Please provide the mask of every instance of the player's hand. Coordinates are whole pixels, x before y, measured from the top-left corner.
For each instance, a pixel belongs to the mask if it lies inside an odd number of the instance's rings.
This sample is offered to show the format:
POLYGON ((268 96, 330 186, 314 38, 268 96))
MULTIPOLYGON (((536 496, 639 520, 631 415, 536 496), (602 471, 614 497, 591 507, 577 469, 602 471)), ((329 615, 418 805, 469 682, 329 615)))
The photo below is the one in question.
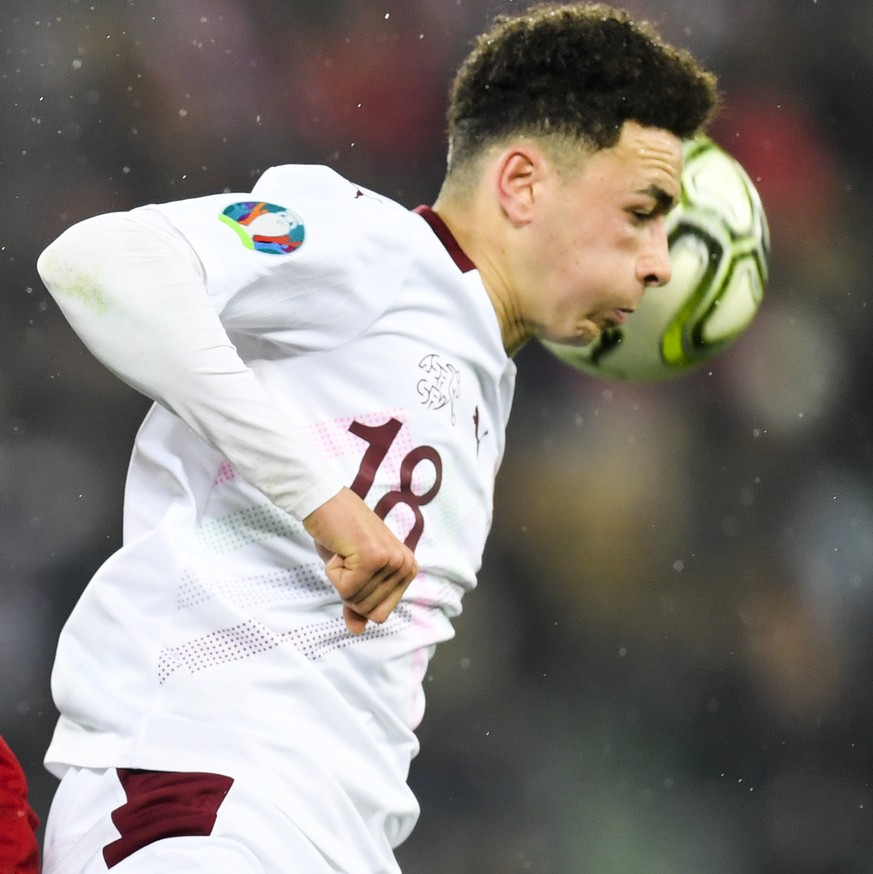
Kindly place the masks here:
POLYGON ((313 538, 325 564, 327 575, 343 601, 345 623, 352 634, 362 634, 369 619, 380 624, 387 619, 418 572, 418 565, 411 550, 402 543, 379 517, 351 489, 345 488, 303 519, 304 527, 313 538))

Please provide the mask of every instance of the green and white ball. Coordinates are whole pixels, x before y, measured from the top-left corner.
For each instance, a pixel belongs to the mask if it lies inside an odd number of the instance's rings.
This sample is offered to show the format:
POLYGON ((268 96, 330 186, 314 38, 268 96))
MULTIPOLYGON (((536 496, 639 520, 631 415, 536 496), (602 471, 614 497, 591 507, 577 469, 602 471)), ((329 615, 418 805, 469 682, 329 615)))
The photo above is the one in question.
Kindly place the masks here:
POLYGON ((632 381, 656 381, 684 373, 717 355, 744 331, 760 307, 768 275, 769 231, 761 200, 752 180, 736 160, 706 136, 685 142, 681 202, 666 216, 673 275, 668 284, 647 291, 640 306, 621 327, 607 328, 593 344, 581 347, 543 341, 545 346, 568 365, 606 379, 632 381))

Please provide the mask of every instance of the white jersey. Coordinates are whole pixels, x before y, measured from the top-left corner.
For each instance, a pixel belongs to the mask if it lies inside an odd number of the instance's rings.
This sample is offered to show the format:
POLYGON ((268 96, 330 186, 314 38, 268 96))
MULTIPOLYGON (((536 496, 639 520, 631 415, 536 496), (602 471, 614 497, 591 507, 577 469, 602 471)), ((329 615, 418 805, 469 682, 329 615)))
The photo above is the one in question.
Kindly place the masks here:
POLYGON ((56 775, 70 766, 208 771, 253 779, 343 871, 394 871, 392 848, 406 838, 418 810, 406 781, 424 705, 422 681, 434 645, 450 637, 463 593, 474 586, 491 517, 494 478, 502 455, 516 369, 502 346, 498 322, 479 275, 434 213, 409 211, 320 167, 284 166, 266 171, 250 194, 229 193, 135 210, 143 222, 164 225, 187 240, 202 265, 211 299, 229 336, 277 405, 296 422, 320 465, 339 474, 415 552, 421 571, 388 621, 353 637, 345 629, 340 601, 303 526, 241 478, 231 464, 170 411, 155 404, 137 436, 126 487, 123 546, 94 576, 62 633, 51 684, 61 717, 45 761, 56 775))

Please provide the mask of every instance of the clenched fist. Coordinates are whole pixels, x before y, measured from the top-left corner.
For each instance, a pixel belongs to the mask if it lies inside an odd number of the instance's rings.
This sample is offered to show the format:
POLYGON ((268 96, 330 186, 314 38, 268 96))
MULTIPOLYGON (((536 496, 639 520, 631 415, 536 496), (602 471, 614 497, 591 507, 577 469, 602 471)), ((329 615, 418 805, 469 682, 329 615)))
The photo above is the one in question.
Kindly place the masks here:
POLYGON ((349 631, 354 634, 363 633, 368 619, 380 623, 387 619, 418 572, 418 565, 413 552, 400 541, 382 520, 350 489, 346 488, 308 515, 302 523, 311 536, 324 560, 327 576, 339 594, 344 606, 344 618, 349 631))

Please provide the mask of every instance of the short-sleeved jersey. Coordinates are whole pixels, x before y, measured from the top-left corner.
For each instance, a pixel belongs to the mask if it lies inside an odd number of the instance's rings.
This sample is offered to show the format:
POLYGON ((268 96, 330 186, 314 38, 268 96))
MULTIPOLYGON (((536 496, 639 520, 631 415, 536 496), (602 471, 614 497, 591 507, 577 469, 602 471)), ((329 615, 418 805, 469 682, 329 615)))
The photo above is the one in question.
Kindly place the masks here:
POLYGON ((394 871, 391 849, 410 832, 418 811, 406 782, 423 708, 422 679, 434 645, 452 636, 451 620, 475 580, 491 519, 494 478, 501 459, 516 369, 503 348, 497 318, 479 275, 432 211, 412 211, 349 182, 326 167, 283 166, 266 171, 250 194, 229 193, 134 210, 145 222, 166 224, 187 240, 199 259, 210 297, 241 356, 309 444, 314 462, 332 467, 415 552, 421 571, 388 621, 354 637, 346 632, 339 599, 303 526, 238 476, 230 463, 160 404, 152 407, 136 439, 125 494, 123 546, 97 571, 61 634, 52 683, 61 717, 45 761, 57 775, 70 766, 200 770, 254 778, 342 871, 394 871))

